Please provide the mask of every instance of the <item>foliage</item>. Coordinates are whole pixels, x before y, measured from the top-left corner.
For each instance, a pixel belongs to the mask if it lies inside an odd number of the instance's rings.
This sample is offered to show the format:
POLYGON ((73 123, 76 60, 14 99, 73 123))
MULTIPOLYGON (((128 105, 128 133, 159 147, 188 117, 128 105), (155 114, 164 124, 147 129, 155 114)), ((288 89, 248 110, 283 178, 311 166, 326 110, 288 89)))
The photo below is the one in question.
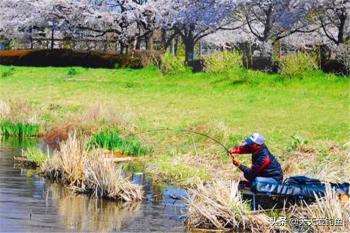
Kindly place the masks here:
POLYGON ((121 153, 128 155, 132 155, 136 156, 143 155, 150 153, 152 150, 149 148, 143 147, 139 141, 134 137, 131 136, 124 138, 121 137, 118 130, 113 130, 107 129, 109 130, 103 130, 98 133, 94 135, 93 135, 88 144, 88 147, 95 148, 104 148, 110 150, 120 150, 121 153))
POLYGON ((286 77, 291 78, 302 78, 304 73, 310 71, 317 69, 318 67, 317 59, 311 54, 301 53, 298 53, 294 54, 290 54, 285 56, 280 59, 280 62, 281 74, 286 77))
POLYGON ((37 147, 28 147, 24 153, 24 157, 25 157, 30 161, 34 162, 40 166, 41 165, 47 160, 50 158, 48 154, 43 152, 37 147))
POLYGON ((229 71, 235 67, 242 67, 242 57, 240 53, 236 51, 233 52, 229 51, 225 51, 221 52, 216 52, 204 57, 204 61, 205 71, 209 73, 216 73, 216 74, 220 73, 224 73, 229 71))
POLYGON ((295 135, 291 136, 292 140, 286 147, 286 151, 290 152, 301 149, 301 147, 302 147, 308 144, 308 140, 307 140, 295 135))
POLYGON ((15 136, 19 138, 37 136, 39 135, 41 129, 39 124, 27 123, 17 122, 13 122, 5 120, 5 121, 0 122, 0 134, 1 134, 6 137, 11 136, 15 136))
POLYGON ((169 75, 173 75, 181 73, 188 71, 188 69, 185 65, 184 62, 184 58, 175 56, 169 53, 166 53, 161 59, 160 69, 163 74, 169 75))

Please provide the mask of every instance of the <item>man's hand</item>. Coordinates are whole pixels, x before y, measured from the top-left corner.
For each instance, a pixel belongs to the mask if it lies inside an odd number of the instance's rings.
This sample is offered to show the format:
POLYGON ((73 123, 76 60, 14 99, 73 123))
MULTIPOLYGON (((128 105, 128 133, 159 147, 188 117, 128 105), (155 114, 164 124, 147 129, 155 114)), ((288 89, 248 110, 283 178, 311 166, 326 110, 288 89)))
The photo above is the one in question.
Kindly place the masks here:
POLYGON ((238 158, 232 157, 232 161, 233 165, 238 166, 236 167, 240 166, 241 163, 240 160, 236 159, 238 158))

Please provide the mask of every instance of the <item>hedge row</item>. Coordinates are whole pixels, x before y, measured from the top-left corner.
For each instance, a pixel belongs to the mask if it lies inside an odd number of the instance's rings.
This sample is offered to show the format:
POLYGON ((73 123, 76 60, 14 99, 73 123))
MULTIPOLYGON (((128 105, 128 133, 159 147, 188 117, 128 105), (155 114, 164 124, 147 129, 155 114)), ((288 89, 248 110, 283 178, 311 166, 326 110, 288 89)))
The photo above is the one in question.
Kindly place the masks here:
POLYGON ((5 65, 28 66, 38 66, 43 67, 47 66, 62 67, 78 66, 96 68, 116 68, 114 67, 142 68, 150 64, 160 62, 160 53, 153 51, 136 51, 129 55, 121 54, 107 54, 96 52, 75 51, 67 49, 56 49, 54 50, 8 50, 0 51, 0 64, 5 65))

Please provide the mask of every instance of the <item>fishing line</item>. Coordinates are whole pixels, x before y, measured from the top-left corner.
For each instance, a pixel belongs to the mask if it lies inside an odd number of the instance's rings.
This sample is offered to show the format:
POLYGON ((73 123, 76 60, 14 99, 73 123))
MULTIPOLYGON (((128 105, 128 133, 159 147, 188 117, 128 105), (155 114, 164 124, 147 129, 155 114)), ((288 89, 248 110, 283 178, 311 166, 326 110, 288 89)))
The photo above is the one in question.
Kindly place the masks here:
POLYGON ((207 138, 211 140, 225 149, 225 151, 226 151, 230 150, 222 143, 218 140, 210 136, 203 133, 187 129, 181 129, 163 128, 156 128, 158 129, 153 129, 137 133, 131 134, 132 135, 136 135, 153 132, 164 131, 177 131, 199 135, 207 138))

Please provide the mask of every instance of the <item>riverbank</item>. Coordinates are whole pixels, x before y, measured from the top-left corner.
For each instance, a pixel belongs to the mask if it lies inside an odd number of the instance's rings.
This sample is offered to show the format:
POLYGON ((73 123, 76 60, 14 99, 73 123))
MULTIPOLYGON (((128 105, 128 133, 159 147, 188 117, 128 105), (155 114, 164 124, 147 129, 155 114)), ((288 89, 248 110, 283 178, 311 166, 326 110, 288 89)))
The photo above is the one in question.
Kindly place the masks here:
MULTIPOLYGON (((349 79, 315 71, 305 74, 303 79, 286 79, 279 75, 275 75, 241 69, 235 69, 224 74, 212 76, 204 73, 183 73, 173 76, 164 76, 155 68, 151 67, 140 70, 121 69, 115 70, 79 68, 41 68, 0 66, 0 97, 11 109, 10 119, 39 123, 47 131, 56 128, 72 127, 89 136, 106 127, 114 126, 120 129, 123 135, 135 134, 143 144, 151 146, 154 150, 152 154, 138 158, 147 172, 159 180, 189 186, 200 180, 214 180, 218 178, 233 179, 240 173, 231 164, 222 148, 206 138, 196 135, 191 135, 178 131, 152 131, 157 128, 190 129, 207 134, 217 139, 229 147, 235 145, 253 132, 259 131, 265 135, 269 147, 287 169, 309 173, 319 164, 308 164, 303 161, 311 155, 317 161, 330 161, 337 150, 346 152, 349 132, 347 95, 349 84, 349 79), (296 154, 300 163, 289 166, 296 154), (311 153, 305 153, 304 148, 311 148, 311 153)), ((245 163, 249 163, 248 155, 239 157, 245 163)))

